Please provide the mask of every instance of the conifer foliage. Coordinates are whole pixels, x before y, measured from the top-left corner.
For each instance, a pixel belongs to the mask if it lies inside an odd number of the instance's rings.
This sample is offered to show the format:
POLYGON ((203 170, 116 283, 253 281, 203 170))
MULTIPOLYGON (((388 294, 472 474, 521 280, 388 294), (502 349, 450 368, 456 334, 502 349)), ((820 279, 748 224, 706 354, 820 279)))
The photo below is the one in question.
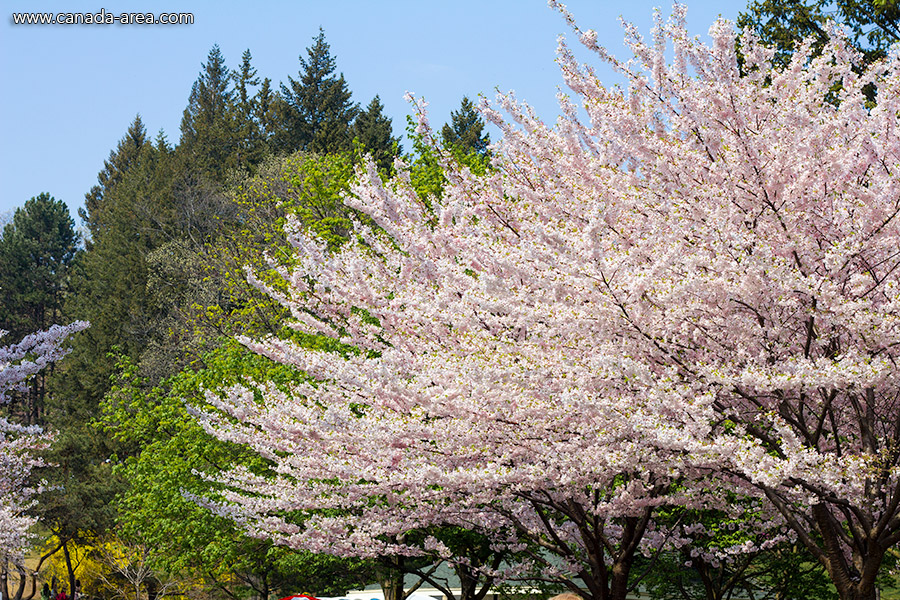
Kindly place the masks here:
POLYGON ((441 137, 444 144, 467 154, 474 153, 482 156, 486 155, 490 140, 489 135, 484 132, 485 123, 472 102, 468 97, 464 96, 458 110, 451 112, 451 121, 443 126, 441 130, 441 137))
POLYGON ((298 150, 324 154, 349 149, 352 141, 351 124, 359 111, 358 104, 351 102, 351 92, 342 74, 335 76, 336 64, 329 47, 322 29, 314 39, 314 44, 307 49, 307 58, 299 57, 301 68, 299 80, 288 77, 288 85, 281 84, 281 117, 284 129, 277 138, 276 148, 279 152, 288 153, 298 150))
POLYGON ((384 108, 378 95, 376 95, 366 108, 356 118, 353 124, 352 131, 354 138, 360 142, 366 152, 371 153, 377 165, 382 171, 387 172, 391 169, 394 158, 402 152, 400 140, 392 135, 392 120, 383 113, 384 108))
MULTIPOLYGON (((98 176, 98 181, 85 196, 85 207, 78 210, 79 215, 92 236, 98 236, 103 227, 104 217, 104 209, 109 203, 103 201, 106 196, 122 179, 125 175, 136 163, 150 141, 139 113, 128 127, 124 136, 110 154, 98 176)), ((92 241, 87 239, 86 244, 90 247, 92 241)))
MULTIPOLYGON (((218 45, 214 45, 202 67, 200 75, 193 85, 181 124, 181 139, 178 150, 185 154, 192 168, 214 181, 223 181, 226 169, 233 166, 231 158, 237 151, 237 136, 235 116, 232 112, 233 97, 232 76, 218 45)), ((244 86, 250 84, 251 75, 248 57, 239 76, 244 76, 244 86)))
MULTIPOLYGON (((30 332, 46 329, 50 324, 62 321, 64 294, 68 288, 78 240, 73 221, 65 204, 45 193, 26 201, 24 206, 16 210, 12 221, 4 228, 0 237, 0 330, 7 330, 10 340, 19 340, 30 332)), ((30 425, 43 423, 46 389, 46 375, 42 373, 31 377, 26 391, 18 393, 12 409, 20 415, 22 423, 30 425)))
POLYGON ((74 223, 65 204, 45 192, 25 202, 24 206, 15 211, 12 221, 4 228, 0 237, 0 326, 18 338, 29 332, 44 329, 61 317, 63 292, 68 282, 69 269, 75 256, 78 239, 74 223))

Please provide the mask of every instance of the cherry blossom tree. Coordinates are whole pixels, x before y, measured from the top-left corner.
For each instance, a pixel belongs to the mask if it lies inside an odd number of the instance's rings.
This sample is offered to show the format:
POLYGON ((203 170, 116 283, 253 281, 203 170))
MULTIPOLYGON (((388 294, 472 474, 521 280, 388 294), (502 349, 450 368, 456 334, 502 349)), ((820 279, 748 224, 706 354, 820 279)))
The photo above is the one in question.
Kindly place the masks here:
MULTIPOLYGON (((294 222, 287 226, 298 264, 281 270, 284 286, 255 282, 289 309, 299 332, 332 337, 358 351, 328 353, 285 339, 244 340, 254 350, 306 371, 314 381, 290 390, 235 388, 209 399, 229 416, 206 414, 207 426, 222 437, 250 445, 272 461, 274 473, 231 472, 229 504, 218 507, 257 534, 291 545, 348 554, 421 553, 403 542, 404 531, 447 523, 488 533, 497 545, 528 554, 546 577, 580 578, 592 599, 623 598, 639 575, 629 572, 633 553, 677 542, 651 518, 658 505, 712 506, 722 486, 767 503, 825 568, 843 600, 875 599, 875 579, 887 550, 900 540, 900 384, 896 372, 900 326, 900 54, 855 71, 859 57, 839 30, 817 57, 803 44, 784 69, 748 31, 737 40, 744 61, 738 66, 735 29, 724 20, 712 25, 709 46, 687 34, 683 5, 646 40, 625 25, 634 60, 617 61, 558 4, 582 44, 627 77, 627 89, 605 87, 560 39, 558 62, 572 95, 559 94, 563 116, 551 127, 510 94, 480 110, 504 135, 493 148, 493 169, 480 177, 445 158, 447 183, 440 200, 419 198, 400 164, 397 177, 384 184, 371 164, 346 202, 372 219, 357 226, 358 241, 332 254, 294 222), (862 89, 872 83, 877 104, 868 106, 862 89)), ((427 120, 420 116, 420 134, 430 136, 427 120)), ((428 550, 445 553, 436 540, 428 550)))
MULTIPOLYGON (((29 476, 33 468, 43 465, 37 453, 46 447, 50 437, 37 426, 22 426, 0 416, 0 557, 17 565, 21 563, 29 529, 35 520, 25 512, 30 505, 30 498, 37 490, 29 486, 29 476)), ((87 327, 86 322, 76 322, 67 326, 54 326, 45 331, 28 335, 18 343, 0 347, 0 403, 8 402, 10 391, 23 389, 27 380, 52 362, 60 359, 67 351, 61 346, 66 337, 87 327)))

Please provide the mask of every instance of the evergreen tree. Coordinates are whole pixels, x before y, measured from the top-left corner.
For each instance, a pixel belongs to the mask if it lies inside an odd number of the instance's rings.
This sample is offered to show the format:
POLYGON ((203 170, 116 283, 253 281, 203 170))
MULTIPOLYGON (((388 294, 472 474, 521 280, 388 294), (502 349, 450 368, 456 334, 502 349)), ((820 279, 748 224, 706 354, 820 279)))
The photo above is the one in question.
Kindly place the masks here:
POLYGON ((257 75, 256 69, 252 65, 252 55, 249 49, 246 49, 242 55, 242 62, 240 68, 232 74, 234 80, 236 96, 235 104, 239 115, 242 120, 252 120, 254 103, 253 99, 249 96, 249 87, 259 85, 260 81, 257 75))
POLYGON ((82 415, 87 420, 94 414, 93 410, 108 388, 113 364, 106 354, 115 346, 129 356, 137 357, 146 346, 152 328, 146 288, 148 275, 146 257, 153 249, 173 236, 173 224, 182 209, 172 199, 174 155, 166 146, 158 147, 151 143, 146 143, 115 186, 107 189, 97 212, 103 217, 93 231, 91 246, 78 261, 72 282, 73 292, 66 305, 73 316, 91 322, 91 329, 76 340, 72 355, 67 363, 73 374, 66 383, 66 399, 74 405, 63 410, 68 414, 84 411, 82 415))
POLYGON ((268 78, 264 78, 261 85, 254 98, 254 104, 255 112, 254 117, 259 126, 262 138, 267 144, 273 137, 275 132, 279 131, 279 125, 277 112, 278 100, 279 100, 277 92, 273 92, 271 86, 271 80, 268 78))
POLYGON ((441 131, 441 135, 444 145, 460 151, 464 154, 475 153, 482 156, 486 156, 490 142, 489 135, 484 132, 485 123, 469 98, 464 95, 459 110, 451 112, 451 122, 444 125, 441 131))
POLYGON ((214 45, 210 51, 199 76, 192 87, 188 105, 184 112, 181 124, 181 139, 178 150, 185 158, 190 167, 213 181, 223 182, 228 168, 234 168, 239 136, 231 107, 233 102, 232 78, 218 45, 214 45))
MULTIPOLYGON (((26 202, 24 206, 16 210, 12 222, 6 225, 0 238, 0 329, 9 331, 13 340, 17 341, 27 333, 48 328, 52 324, 62 322, 63 295, 68 283, 70 267, 76 253, 78 237, 74 228, 74 223, 65 204, 45 192, 26 202)), ((22 412, 20 420, 27 424, 37 424, 42 421, 45 392, 45 372, 31 379, 27 391, 18 395, 16 408, 22 412)))
POLYGON ((29 332, 46 329, 49 325, 60 321, 63 290, 65 286, 69 267, 75 255, 78 239, 73 221, 64 202, 44 193, 26 201, 24 206, 15 211, 12 221, 5 226, 0 241, 0 328, 8 331, 17 339, 29 332))
POLYGON ((289 85, 281 85, 280 117, 284 126, 277 137, 278 152, 289 153, 299 149, 324 154, 347 150, 351 145, 351 123, 358 113, 358 105, 350 101, 351 93, 342 74, 335 77, 335 60, 330 53, 330 47, 326 40, 322 28, 314 39, 314 44, 307 49, 308 58, 299 57, 301 68, 299 81, 288 76, 289 85))
POLYGON ((54 373, 48 381, 47 420, 58 432, 46 456, 46 463, 55 465, 39 475, 49 481, 33 510, 43 525, 59 539, 64 553, 69 552, 71 545, 101 534, 113 525, 115 513, 111 502, 121 488, 108 460, 116 451, 106 437, 97 435, 91 424, 100 401, 109 388, 114 365, 108 356, 115 345, 130 356, 139 356, 152 330, 146 297, 147 270, 145 256, 166 234, 163 227, 172 211, 169 201, 171 151, 165 146, 158 147, 147 141, 142 123, 131 127, 101 172, 96 201, 86 212, 93 237, 89 248, 79 256, 73 268, 72 289, 65 302, 66 315, 92 322, 89 331, 73 340, 73 350, 65 365, 54 373))
POLYGON ((353 134, 367 152, 371 153, 380 169, 385 172, 390 172, 395 157, 402 151, 399 138, 393 136, 392 123, 391 119, 382 113, 384 108, 377 94, 364 111, 360 112, 353 124, 353 134))
MULTIPOLYGON (((78 214, 93 237, 97 235, 103 221, 103 209, 105 196, 116 186, 135 163, 148 142, 146 131, 139 113, 129 126, 124 137, 118 143, 115 150, 111 151, 108 159, 104 162, 104 166, 98 175, 98 182, 85 197, 85 207, 78 210, 78 214)), ((86 244, 89 249, 92 241, 86 240, 86 244)))
POLYGON ((238 145, 235 160, 237 168, 245 168, 252 167, 259 163, 265 153, 265 144, 258 117, 257 105, 259 100, 257 96, 251 96, 250 88, 260 84, 256 69, 252 65, 252 56, 248 48, 243 54, 240 68, 232 74, 235 88, 234 106, 235 122, 237 129, 237 139, 238 145))

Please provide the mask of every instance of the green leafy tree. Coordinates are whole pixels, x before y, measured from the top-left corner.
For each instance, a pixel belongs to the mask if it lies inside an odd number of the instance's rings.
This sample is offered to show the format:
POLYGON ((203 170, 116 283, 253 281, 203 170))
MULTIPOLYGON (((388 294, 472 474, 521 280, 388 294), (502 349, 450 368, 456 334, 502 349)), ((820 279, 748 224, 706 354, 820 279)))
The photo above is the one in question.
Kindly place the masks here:
POLYGON ((391 171, 394 158, 402 152, 399 138, 393 136, 392 120, 383 113, 384 108, 377 94, 363 112, 361 111, 354 121, 352 130, 354 137, 362 146, 364 150, 372 155, 380 170, 386 173, 391 171))
POLYGON ((283 154, 299 150, 324 154, 350 149, 352 140, 351 125, 359 110, 358 105, 351 101, 351 93, 342 74, 335 76, 335 59, 331 56, 329 44, 325 40, 325 33, 320 29, 311 47, 307 48, 307 58, 299 57, 301 68, 298 81, 288 76, 288 85, 282 84, 279 106, 279 116, 282 121, 282 128, 276 136, 276 149, 283 154))
POLYGON ((681 523, 684 536, 690 541, 676 549, 666 548, 648 558, 640 560, 634 571, 643 574, 642 586, 659 600, 722 600, 735 597, 762 600, 834 600, 838 596, 824 569, 802 545, 785 541, 772 547, 771 539, 785 532, 767 529, 761 525, 771 516, 760 513, 757 504, 735 496, 729 499, 734 507, 730 514, 722 511, 706 510, 665 509, 660 511, 659 520, 676 530, 681 523), (749 552, 747 544, 752 544, 756 549, 749 552), (753 534, 762 530, 765 534, 753 534))
POLYGON ((364 583, 369 570, 362 561, 350 561, 274 547, 271 543, 246 536, 229 520, 215 514, 193 502, 190 497, 216 496, 219 489, 200 474, 213 474, 228 466, 242 465, 256 472, 266 472, 267 462, 238 445, 222 443, 205 432, 188 411, 208 408, 204 391, 250 381, 271 381, 283 388, 303 378, 303 374, 254 355, 230 340, 198 363, 150 389, 139 377, 137 366, 123 358, 115 384, 103 405, 102 426, 122 443, 136 448, 119 470, 130 485, 118 500, 119 533, 126 539, 138 540, 148 548, 148 558, 155 571, 192 576, 212 590, 232 598, 246 597, 247 591, 262 599, 273 593, 287 594, 302 590, 330 594, 343 594, 348 587, 364 583))
POLYGON ((407 137, 412 141, 413 151, 403 158, 409 166, 410 178, 413 188, 424 201, 430 204, 433 199, 439 199, 447 182, 444 172, 453 162, 466 167, 476 174, 484 174, 490 166, 489 156, 473 151, 466 151, 463 146, 445 142, 443 146, 439 145, 430 131, 423 131, 416 126, 412 116, 407 116, 407 137))
POLYGON ((869 63, 884 56, 891 44, 900 41, 900 3, 896 0, 755 0, 749 4, 747 10, 739 14, 737 23, 740 28, 748 28, 756 32, 764 43, 774 46, 777 52, 776 57, 781 64, 787 63, 800 42, 810 37, 814 39, 817 48, 823 47, 828 38, 828 23, 830 19, 849 28, 851 42, 864 54, 864 62, 869 63))

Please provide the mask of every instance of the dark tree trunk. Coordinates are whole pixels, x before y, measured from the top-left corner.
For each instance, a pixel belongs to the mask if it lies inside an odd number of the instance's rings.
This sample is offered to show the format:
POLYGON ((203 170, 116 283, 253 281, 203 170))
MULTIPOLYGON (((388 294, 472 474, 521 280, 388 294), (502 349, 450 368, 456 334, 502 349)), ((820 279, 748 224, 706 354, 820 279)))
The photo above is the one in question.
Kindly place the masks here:
POLYGON ((610 586, 610 591, 609 596, 610 600, 627 600, 627 596, 629 591, 628 580, 631 564, 630 557, 628 560, 618 561, 614 563, 611 569, 610 586))
POLYGON ((857 564, 848 563, 840 543, 839 535, 835 528, 840 526, 823 502, 812 506, 812 513, 823 542, 824 554, 818 554, 837 590, 841 600, 876 600, 877 596, 875 581, 884 557, 885 551, 872 539, 866 546, 866 552, 854 557, 857 564))
POLYGON ((69 582, 69 586, 68 590, 70 595, 74 593, 76 585, 76 580, 73 566, 72 565, 71 558, 68 547, 69 540, 62 545, 69 582))
MULTIPOLYGON (((469 566, 460 564, 454 568, 460 581, 460 596, 459 600, 483 600, 488 593, 494 581, 493 577, 480 575, 478 571, 469 566)), ((499 567, 500 561, 496 560, 492 566, 495 570, 499 567)))
POLYGON ((16 564, 16 569, 18 573, 19 577, 18 587, 13 597, 12 595, 13 600, 22 600, 22 598, 27 580, 26 572, 24 567, 16 564))
POLYGON ((404 600, 404 573, 402 569, 403 557, 390 557, 383 560, 388 564, 379 566, 376 570, 376 575, 384 595, 384 600, 404 600))
POLYGON ((3 557, 3 561, 0 565, 0 593, 2 593, 4 598, 8 598, 8 573, 9 563, 8 559, 4 558, 3 557))

